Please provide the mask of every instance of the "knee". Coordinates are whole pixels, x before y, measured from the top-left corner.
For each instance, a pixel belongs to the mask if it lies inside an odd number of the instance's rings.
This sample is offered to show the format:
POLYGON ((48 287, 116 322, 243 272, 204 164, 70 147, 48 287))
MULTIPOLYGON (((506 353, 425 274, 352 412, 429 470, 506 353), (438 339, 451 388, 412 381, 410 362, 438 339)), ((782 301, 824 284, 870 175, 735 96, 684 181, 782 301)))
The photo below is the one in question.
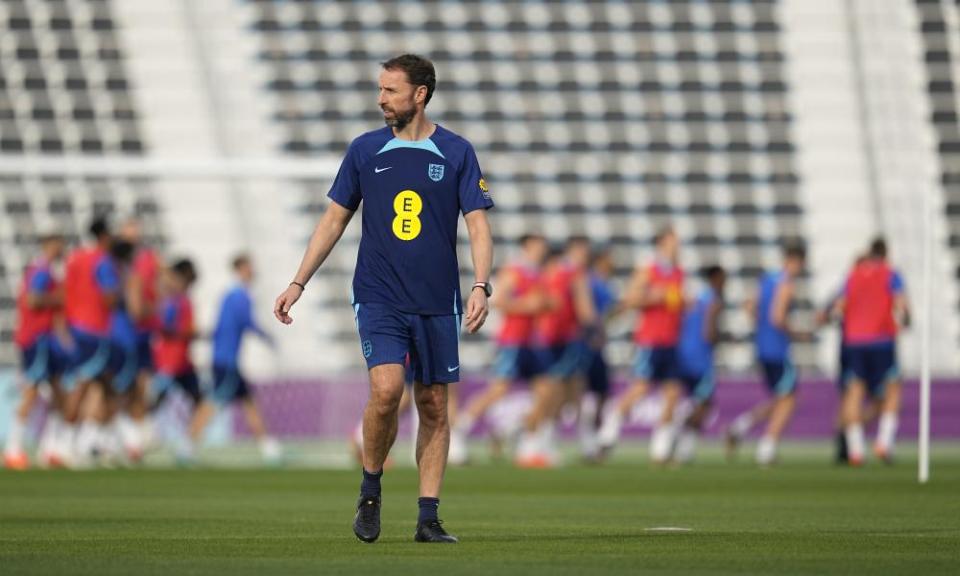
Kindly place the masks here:
POLYGON ((447 422, 447 405, 446 396, 442 394, 430 393, 426 394, 422 394, 417 400, 419 415, 422 424, 431 427, 439 427, 443 425, 447 422))
POLYGON ((372 392, 368 404, 368 408, 375 412, 378 417, 385 417, 398 412, 402 392, 398 393, 391 391, 379 391, 372 392))

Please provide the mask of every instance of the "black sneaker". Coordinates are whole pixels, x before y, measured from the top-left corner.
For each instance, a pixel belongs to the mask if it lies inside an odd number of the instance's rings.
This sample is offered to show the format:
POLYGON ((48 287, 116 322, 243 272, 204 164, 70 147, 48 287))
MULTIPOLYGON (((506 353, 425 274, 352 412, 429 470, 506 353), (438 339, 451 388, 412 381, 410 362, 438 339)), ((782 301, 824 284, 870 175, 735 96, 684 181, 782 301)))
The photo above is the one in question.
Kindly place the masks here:
POLYGON ((378 496, 360 497, 357 506, 357 511, 353 527, 354 532, 358 539, 367 543, 372 543, 376 541, 380 534, 380 520, 381 498, 378 496))
POLYGON ((438 520, 433 520, 426 522, 418 523, 414 539, 416 542, 431 543, 458 543, 458 539, 445 531, 442 526, 442 521, 438 520))

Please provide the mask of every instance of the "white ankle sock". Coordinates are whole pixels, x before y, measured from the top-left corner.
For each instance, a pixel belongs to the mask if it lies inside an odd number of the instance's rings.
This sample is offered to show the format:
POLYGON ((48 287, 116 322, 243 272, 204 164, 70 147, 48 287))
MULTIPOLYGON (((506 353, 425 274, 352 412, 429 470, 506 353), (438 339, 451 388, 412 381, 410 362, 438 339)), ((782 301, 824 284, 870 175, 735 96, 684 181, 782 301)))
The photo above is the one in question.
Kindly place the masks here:
POLYGON ((883 413, 879 419, 876 444, 879 448, 885 451, 892 452, 894 446, 898 425, 898 418, 896 413, 883 413))

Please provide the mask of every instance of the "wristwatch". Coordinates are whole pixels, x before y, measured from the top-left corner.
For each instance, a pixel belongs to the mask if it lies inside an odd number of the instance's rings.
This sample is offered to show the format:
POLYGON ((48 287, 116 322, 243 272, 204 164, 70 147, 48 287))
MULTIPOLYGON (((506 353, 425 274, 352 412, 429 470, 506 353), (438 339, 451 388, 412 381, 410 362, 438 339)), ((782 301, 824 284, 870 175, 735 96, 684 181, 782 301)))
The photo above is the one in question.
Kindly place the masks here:
POLYGON ((492 296, 493 290, 492 284, 488 282, 474 282, 472 289, 482 288, 488 299, 492 296))

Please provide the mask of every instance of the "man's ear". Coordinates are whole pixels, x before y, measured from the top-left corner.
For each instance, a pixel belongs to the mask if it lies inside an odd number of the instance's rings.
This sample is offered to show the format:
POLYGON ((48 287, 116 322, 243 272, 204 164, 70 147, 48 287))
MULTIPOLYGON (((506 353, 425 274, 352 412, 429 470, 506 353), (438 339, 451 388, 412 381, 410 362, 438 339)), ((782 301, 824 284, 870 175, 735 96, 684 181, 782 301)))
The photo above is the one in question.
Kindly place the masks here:
POLYGON ((419 104, 420 103, 425 103, 427 91, 427 87, 422 85, 416 88, 415 93, 415 102, 419 104))

